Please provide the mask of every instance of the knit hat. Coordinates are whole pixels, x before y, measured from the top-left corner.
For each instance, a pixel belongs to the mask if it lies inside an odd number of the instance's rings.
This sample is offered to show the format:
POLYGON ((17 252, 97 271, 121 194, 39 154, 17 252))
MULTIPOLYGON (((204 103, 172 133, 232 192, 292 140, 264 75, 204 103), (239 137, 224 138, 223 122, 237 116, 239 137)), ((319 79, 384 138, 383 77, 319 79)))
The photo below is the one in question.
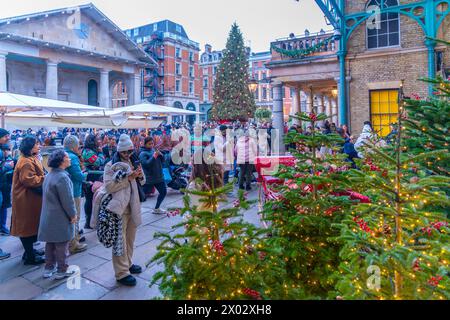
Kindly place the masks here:
POLYGON ((74 135, 67 135, 63 142, 64 148, 65 148, 69 150, 74 150, 78 145, 79 147, 79 142, 78 138, 74 135))
POLYGON ((117 145, 117 151, 120 152, 131 150, 135 149, 134 148, 134 146, 129 136, 125 134, 122 134, 119 139, 119 141, 117 145))
POLYGON ((6 130, 2 128, 0 128, 0 138, 4 138, 3 137, 10 134, 9 131, 6 130))

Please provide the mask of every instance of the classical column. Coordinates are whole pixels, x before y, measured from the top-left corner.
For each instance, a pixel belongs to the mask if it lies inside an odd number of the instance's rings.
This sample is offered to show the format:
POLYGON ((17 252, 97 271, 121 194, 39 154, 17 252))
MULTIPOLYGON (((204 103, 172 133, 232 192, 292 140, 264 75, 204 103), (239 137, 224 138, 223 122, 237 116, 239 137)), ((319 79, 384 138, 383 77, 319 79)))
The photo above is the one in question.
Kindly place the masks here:
POLYGON ((100 107, 105 108, 111 108, 111 103, 109 85, 109 70, 104 70, 103 68, 100 72, 100 100, 99 98, 100 103, 100 107))
POLYGON ((332 102, 332 115, 333 113, 332 122, 333 122, 337 125, 338 125, 338 121, 339 117, 338 116, 338 102, 336 98, 333 98, 331 102, 332 102))
POLYGON ((6 64, 6 57, 7 53, 5 52, 0 52, 0 92, 6 92, 7 90, 7 83, 6 64))
POLYGON ((333 115, 331 100, 329 96, 325 96, 326 111, 325 111, 326 113, 329 118, 328 120, 331 121, 332 113, 333 115))
POLYGON ((134 90, 134 104, 139 104, 142 102, 142 98, 141 89, 142 89, 141 82, 141 75, 139 74, 134 74, 132 77, 132 82, 134 90))
POLYGON ((273 128, 276 130, 272 130, 272 145, 271 147, 272 155, 280 155, 284 154, 284 126, 283 107, 282 90, 283 88, 282 83, 276 83, 272 85, 273 91, 273 128))
MULTIPOLYGON (((292 100, 291 111, 291 115, 296 115, 301 112, 300 107, 301 99, 300 95, 300 91, 298 87, 292 87, 292 100)), ((299 125, 301 122, 300 120, 294 118, 293 120, 293 124, 299 125)))
POLYGON ((314 96, 313 92, 312 87, 309 87, 309 90, 305 91, 305 92, 307 96, 306 112, 309 113, 311 113, 313 111, 314 105, 314 96))
POLYGON ((47 63, 46 85, 46 98, 56 100, 58 100, 58 62, 48 60, 47 63))

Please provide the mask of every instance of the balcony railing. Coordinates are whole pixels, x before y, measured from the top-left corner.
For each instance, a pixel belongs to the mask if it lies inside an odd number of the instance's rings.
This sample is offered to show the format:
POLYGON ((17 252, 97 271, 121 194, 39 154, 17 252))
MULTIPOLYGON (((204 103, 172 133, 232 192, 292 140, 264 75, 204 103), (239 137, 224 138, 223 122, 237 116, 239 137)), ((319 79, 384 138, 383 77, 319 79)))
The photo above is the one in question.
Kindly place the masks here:
POLYGON ((285 38, 278 39, 274 42, 271 43, 272 61, 283 60, 301 59, 305 57, 327 55, 336 53, 338 49, 338 42, 335 38, 333 32, 320 32, 322 33, 307 34, 299 36, 292 36, 285 38))

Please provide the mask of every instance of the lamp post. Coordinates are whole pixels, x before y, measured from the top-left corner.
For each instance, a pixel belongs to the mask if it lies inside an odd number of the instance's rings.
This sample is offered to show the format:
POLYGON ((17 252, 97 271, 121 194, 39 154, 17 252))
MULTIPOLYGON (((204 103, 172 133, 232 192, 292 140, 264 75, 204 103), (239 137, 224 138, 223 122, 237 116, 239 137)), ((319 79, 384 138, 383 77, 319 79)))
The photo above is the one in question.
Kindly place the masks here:
POLYGON ((252 94, 254 94, 256 91, 258 87, 258 82, 253 76, 250 80, 249 78, 248 85, 249 89, 252 94))

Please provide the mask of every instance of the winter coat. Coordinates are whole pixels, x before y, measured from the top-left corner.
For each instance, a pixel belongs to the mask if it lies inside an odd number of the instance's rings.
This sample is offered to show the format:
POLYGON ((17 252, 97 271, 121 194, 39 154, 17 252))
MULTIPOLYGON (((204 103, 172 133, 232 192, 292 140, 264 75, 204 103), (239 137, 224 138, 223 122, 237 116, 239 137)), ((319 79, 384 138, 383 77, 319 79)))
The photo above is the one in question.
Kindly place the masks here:
MULTIPOLYGON (((142 223, 141 210, 141 205, 139 197, 138 188, 136 180, 130 182, 127 177, 132 170, 130 164, 119 162, 114 163, 111 161, 106 164, 104 174, 104 184, 95 194, 93 202, 93 208, 91 220, 91 226, 95 228, 96 227, 101 203, 105 196, 111 193, 112 197, 106 208, 106 209, 118 215, 122 216, 129 206, 131 210, 131 218, 135 225, 138 226, 142 223)), ((141 185, 145 185, 145 175, 143 179, 139 181, 141 185)))
POLYGON ((215 155, 218 164, 223 165, 223 170, 228 171, 232 170, 232 168, 234 161, 234 153, 233 146, 234 138, 229 139, 227 140, 225 136, 224 138, 219 130, 214 137, 214 144, 215 155))
POLYGON ((257 155, 257 146, 256 139, 251 137, 241 136, 237 141, 235 148, 235 152, 237 161, 237 164, 254 163, 255 159, 257 155))
POLYGON ((67 149, 65 150, 68 154, 71 161, 71 166, 66 169, 69 175, 71 181, 73 185, 73 197, 77 198, 82 196, 82 184, 86 179, 86 175, 82 172, 79 158, 77 154, 71 150, 67 149))
POLYGON ((363 152, 363 147, 366 145, 363 143, 366 143, 373 138, 373 133, 370 125, 365 124, 367 125, 364 125, 362 132, 354 145, 355 148, 358 153, 359 157, 363 158, 362 150, 363 152))
POLYGON ((155 154, 155 149, 149 149, 143 147, 140 152, 139 157, 146 179, 146 184, 151 184, 151 185, 159 183, 164 182, 163 168, 163 164, 164 158, 162 154, 159 154, 157 158, 153 155, 155 154))
POLYGON ((29 157, 21 156, 17 164, 13 175, 12 198, 11 234, 18 237, 29 237, 37 235, 38 231, 42 204, 42 195, 35 189, 42 187, 44 180, 44 170, 42 164, 37 157, 31 156, 29 157))
POLYGON ((12 182, 12 178, 14 171, 14 160, 10 155, 6 156, 2 150, 0 150, 0 191, 2 194, 2 200, 0 204, 2 209, 11 207, 11 196, 12 182))
POLYGON ((46 177, 43 186, 43 200, 39 227, 38 240, 53 243, 59 243, 69 241, 74 237, 74 224, 71 223, 71 219, 77 215, 73 194, 73 186, 68 173, 64 170, 58 168, 52 170, 46 177))

